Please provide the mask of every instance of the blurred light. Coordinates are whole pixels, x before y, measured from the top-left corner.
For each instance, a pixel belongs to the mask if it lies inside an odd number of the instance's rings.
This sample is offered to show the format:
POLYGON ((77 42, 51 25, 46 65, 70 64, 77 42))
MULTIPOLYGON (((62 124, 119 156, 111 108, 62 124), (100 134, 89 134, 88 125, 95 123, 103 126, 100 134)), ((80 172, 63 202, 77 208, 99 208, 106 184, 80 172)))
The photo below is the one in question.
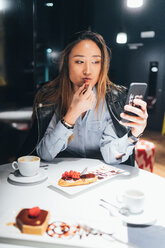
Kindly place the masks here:
POLYGON ((49 2, 45 4, 47 7, 53 7, 54 4, 51 2, 49 2))
POLYGON ((129 49, 133 50, 137 49, 142 46, 143 46, 143 43, 130 43, 128 44, 127 44, 129 48, 129 49))
POLYGON ((138 46, 137 46, 133 44, 132 44, 130 45, 129 46, 130 51, 131 50, 135 50, 138 49, 138 46))
POLYGON ((28 130, 29 129, 29 125, 26 123, 12 123, 12 125, 11 123, 12 127, 18 130, 28 130))
POLYGON ((158 67, 154 66, 152 67, 151 68, 152 73, 153 72, 157 72, 158 71, 158 67))
POLYGON ((52 49, 51 48, 47 48, 46 51, 47 53, 51 53, 52 51, 52 49))
POLYGON ((55 59, 59 57, 60 53, 58 52, 53 51, 51 54, 51 58, 55 59))
POLYGON ((0 0, 0 10, 3 10, 5 8, 4 1, 2 0, 0 0))
POLYGON ((118 44, 123 44, 127 43, 127 34, 124 32, 120 32, 117 34, 116 41, 118 44))
POLYGON ((1 0, 0 1, 0 11, 7 10, 13 7, 11 1, 1 0))
POLYGON ((144 31, 140 33, 141 38, 151 38, 155 37, 155 31, 144 31))
POLYGON ((143 4, 143 0, 127 0, 127 7, 132 8, 138 8, 142 6, 143 4))

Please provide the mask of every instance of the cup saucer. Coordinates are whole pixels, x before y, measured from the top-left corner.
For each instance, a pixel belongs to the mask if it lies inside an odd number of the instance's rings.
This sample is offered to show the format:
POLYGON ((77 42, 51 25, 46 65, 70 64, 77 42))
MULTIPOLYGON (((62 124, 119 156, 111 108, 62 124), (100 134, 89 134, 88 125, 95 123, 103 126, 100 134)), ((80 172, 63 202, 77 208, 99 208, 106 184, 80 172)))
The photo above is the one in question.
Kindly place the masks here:
POLYGON ((155 211, 152 210, 149 206, 145 206, 143 211, 138 214, 131 214, 128 216, 123 215, 118 211, 113 211, 113 215, 117 217, 128 224, 139 225, 152 225, 156 220, 156 215, 155 211))
POLYGON ((19 170, 14 171, 16 172, 11 172, 8 177, 9 181, 10 182, 20 184, 29 184, 38 183, 44 181, 48 178, 47 173, 42 169, 40 169, 37 175, 30 177, 25 177, 20 174, 19 170))

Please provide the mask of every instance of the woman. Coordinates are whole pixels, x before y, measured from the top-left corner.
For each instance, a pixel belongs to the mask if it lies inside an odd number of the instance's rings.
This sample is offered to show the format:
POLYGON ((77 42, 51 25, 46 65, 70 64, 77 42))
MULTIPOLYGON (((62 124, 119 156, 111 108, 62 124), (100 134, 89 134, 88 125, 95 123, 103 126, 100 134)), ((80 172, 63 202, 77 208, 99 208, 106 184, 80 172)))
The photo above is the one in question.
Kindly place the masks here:
POLYGON ((61 55, 59 74, 57 78, 45 85, 38 92, 35 99, 33 117, 34 121, 33 130, 37 130, 36 125, 36 118, 38 121, 38 142, 34 149, 41 158, 48 161, 52 161, 56 156, 67 156, 97 158, 104 159, 105 163, 116 164, 126 162, 133 153, 135 144, 138 140, 139 135, 143 134, 147 121, 147 115, 146 104, 143 100, 135 99, 133 104, 140 105, 141 109, 128 105, 124 107, 124 109, 133 113, 137 114, 137 117, 130 116, 123 113, 123 109, 126 95, 126 88, 114 85, 108 78, 108 74, 110 59, 110 54, 108 49, 102 36, 96 33, 89 31, 85 31, 77 33, 63 51, 61 55), (122 123, 120 117, 124 118, 132 122, 126 123, 122 123))

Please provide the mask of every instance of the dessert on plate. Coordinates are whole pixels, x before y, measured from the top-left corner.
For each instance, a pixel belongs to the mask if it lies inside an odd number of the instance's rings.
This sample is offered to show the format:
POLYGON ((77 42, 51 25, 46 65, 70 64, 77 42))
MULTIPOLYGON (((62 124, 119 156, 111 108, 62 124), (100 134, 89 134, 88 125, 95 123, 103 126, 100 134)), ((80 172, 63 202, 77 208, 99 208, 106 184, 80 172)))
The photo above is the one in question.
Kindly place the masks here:
POLYGON ((97 181, 98 179, 98 177, 93 173, 89 173, 81 175, 80 172, 76 172, 76 171, 71 170, 68 172, 69 171, 65 171, 62 175, 61 179, 59 179, 58 184, 63 187, 75 186, 80 185, 84 185, 93 183, 97 181))
POLYGON ((78 234, 80 227, 79 229, 79 225, 66 223, 62 221, 54 221, 50 224, 49 224, 47 229, 46 232, 50 237, 55 238, 61 238, 66 239, 64 238, 69 238, 73 237, 77 232, 78 234))
POLYGON ((49 211, 41 209, 38 207, 34 207, 32 208, 24 208, 20 211, 16 217, 16 224, 21 231, 22 233, 38 235, 42 235, 46 230, 48 226, 49 216, 49 211))

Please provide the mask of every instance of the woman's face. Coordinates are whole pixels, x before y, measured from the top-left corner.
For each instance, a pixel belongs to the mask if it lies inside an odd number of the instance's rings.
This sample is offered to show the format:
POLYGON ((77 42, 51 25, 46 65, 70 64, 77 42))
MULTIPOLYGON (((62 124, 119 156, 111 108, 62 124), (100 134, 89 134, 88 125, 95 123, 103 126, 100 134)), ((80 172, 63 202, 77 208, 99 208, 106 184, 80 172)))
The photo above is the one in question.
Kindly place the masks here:
POLYGON ((98 81, 101 69, 101 52, 100 48, 96 45, 96 43, 90 40, 82 40, 72 48, 72 49, 69 56, 69 77, 71 81, 74 85, 74 89, 76 90, 86 82, 87 83, 91 83, 93 87, 97 82, 98 81))

